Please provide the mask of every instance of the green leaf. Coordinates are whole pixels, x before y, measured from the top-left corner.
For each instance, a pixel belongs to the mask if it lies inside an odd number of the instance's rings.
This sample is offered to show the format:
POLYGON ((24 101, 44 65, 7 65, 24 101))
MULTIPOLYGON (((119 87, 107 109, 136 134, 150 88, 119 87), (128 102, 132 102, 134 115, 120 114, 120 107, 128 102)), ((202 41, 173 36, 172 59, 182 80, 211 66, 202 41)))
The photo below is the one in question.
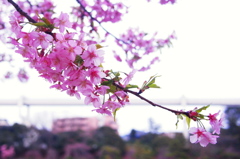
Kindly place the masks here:
POLYGON ((190 127, 190 123, 191 119, 189 117, 185 116, 186 117, 186 121, 188 126, 188 130, 190 127))
POLYGON ((120 74, 119 72, 115 72, 111 71, 113 74, 113 75, 117 77, 121 75, 120 74))
POLYGON ((113 82, 113 80, 106 80, 108 81, 104 81, 100 84, 103 85, 110 86, 113 82))
POLYGON ((113 111, 114 121, 116 121, 116 114, 119 109, 120 111, 120 108, 117 108, 113 111))
POLYGON ((179 119, 183 120, 181 119, 183 119, 182 115, 177 115, 177 121, 175 125, 176 125, 176 130, 178 127, 179 119))
POLYGON ((146 89, 153 88, 161 88, 155 84, 155 80, 158 76, 159 77, 161 76, 153 75, 155 76, 151 76, 148 81, 144 81, 144 82, 140 90, 142 91, 140 92, 144 92, 146 89))
POLYGON ((140 88, 136 85, 133 85, 129 84, 124 88, 128 89, 135 88, 140 88))
POLYGON ((151 84, 147 86, 150 88, 161 88, 155 84, 151 84))
POLYGON ((209 105, 205 106, 204 106, 196 110, 197 113, 199 113, 203 110, 205 110, 209 107, 211 106, 209 105))
POLYGON ((30 23, 30 24, 38 27, 42 26, 43 27, 47 27, 47 24, 44 22, 38 22, 36 23, 30 23))

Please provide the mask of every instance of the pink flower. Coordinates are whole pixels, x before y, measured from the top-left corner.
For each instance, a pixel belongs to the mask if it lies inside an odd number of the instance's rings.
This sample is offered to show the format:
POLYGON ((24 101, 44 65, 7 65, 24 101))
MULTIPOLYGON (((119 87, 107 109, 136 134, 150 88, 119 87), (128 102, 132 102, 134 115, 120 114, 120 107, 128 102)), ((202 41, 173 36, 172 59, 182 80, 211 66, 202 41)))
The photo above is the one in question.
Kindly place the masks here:
POLYGON ((54 24, 56 27, 60 27, 60 32, 64 32, 65 27, 67 27, 71 28, 72 27, 72 23, 69 21, 69 17, 67 13, 62 13, 62 11, 59 18, 54 20, 54 24))
POLYGON ((17 76, 18 76, 18 79, 22 82, 27 82, 29 78, 26 71, 24 69, 20 69, 17 76))
POLYGON ((77 87, 80 92, 83 92, 85 90, 92 90, 93 88, 91 87, 93 87, 91 82, 89 80, 85 79, 81 81, 77 87))
POLYGON ((70 60, 74 61, 77 54, 78 55, 82 53, 82 48, 78 46, 77 45, 76 41, 70 40, 69 39, 68 43, 64 43, 65 48, 66 47, 65 49, 68 55, 67 58, 68 56, 70 60))
POLYGON ((68 88, 67 93, 68 95, 73 96, 74 96, 78 99, 80 99, 80 95, 78 91, 76 90, 74 89, 76 88, 70 87, 72 88, 68 88))
POLYGON ((189 133, 194 135, 190 136, 190 142, 193 143, 200 143, 200 144, 202 147, 206 147, 209 143, 214 144, 218 143, 217 142, 217 140, 216 139, 220 136, 214 135, 213 135, 209 132, 205 132, 207 131, 203 128, 202 127, 198 128, 192 127, 191 129, 190 127, 189 133))
POLYGON ((125 105, 126 102, 129 102, 129 98, 128 100, 129 97, 127 93, 123 91, 118 91, 116 92, 110 97, 111 99, 112 100, 120 102, 122 105, 125 105))
POLYGON ((208 116, 210 121, 211 127, 212 125, 213 133, 215 133, 220 134, 220 130, 223 125, 222 126, 223 116, 220 116, 222 117, 218 120, 216 117, 219 115, 220 111, 219 112, 212 115, 213 114, 209 114, 209 116, 208 116))
POLYGON ((102 78, 103 78, 107 75, 102 71, 102 68, 98 67, 94 67, 96 68, 89 69, 89 71, 87 73, 90 78, 90 81, 94 84, 96 85, 100 83, 102 78))
POLYGON ((41 32, 31 32, 31 36, 35 38, 34 42, 33 40, 33 45, 34 47, 38 47, 40 44, 42 48, 45 49, 49 46, 50 42, 52 42, 53 38, 51 35, 41 32))
POLYGON ((99 96, 95 95, 94 93, 90 92, 92 90, 88 90, 89 93, 90 91, 89 95, 87 95, 84 101, 85 104, 93 103, 94 107, 99 108, 101 106, 101 102, 99 96))
POLYGON ((163 5, 168 3, 171 2, 173 4, 177 1, 175 0, 160 0, 160 4, 164 4, 163 5))
POLYGON ((98 113, 102 114, 106 114, 110 116, 112 116, 112 115, 111 111, 107 110, 109 109, 105 107, 100 107, 100 108, 92 110, 92 111, 96 111, 98 113))
POLYGON ((113 111, 118 108, 122 107, 122 105, 120 103, 109 100, 103 104, 103 107, 107 107, 109 109, 113 111))
POLYGON ((26 45, 30 44, 30 46, 33 38, 31 35, 31 34, 24 32, 22 32, 18 35, 22 38, 22 42, 25 46, 26 45))
POLYGON ((111 88, 108 86, 106 86, 102 85, 101 87, 96 90, 96 92, 102 95, 103 95, 107 94, 107 90, 111 88))
POLYGON ((83 54, 81 57, 84 59, 84 66, 88 67, 92 65, 93 64, 95 66, 99 66, 103 61, 104 60, 103 55, 104 54, 103 50, 101 50, 97 49, 95 44, 92 44, 92 46, 91 44, 83 54))
POLYGON ((136 69, 135 69, 131 71, 128 75, 123 81, 123 86, 126 87, 126 85, 130 84, 129 83, 132 79, 134 75, 137 71, 136 69))

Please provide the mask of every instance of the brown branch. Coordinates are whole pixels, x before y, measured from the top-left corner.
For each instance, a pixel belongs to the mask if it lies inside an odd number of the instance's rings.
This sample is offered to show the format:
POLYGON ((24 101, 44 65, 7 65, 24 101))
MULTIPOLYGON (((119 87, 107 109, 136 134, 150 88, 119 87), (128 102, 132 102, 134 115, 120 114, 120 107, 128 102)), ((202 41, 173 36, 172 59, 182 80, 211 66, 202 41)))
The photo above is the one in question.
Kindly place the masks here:
POLYGON ((155 103, 142 96, 137 92, 132 91, 128 89, 126 89, 123 87, 119 85, 114 82, 113 81, 113 85, 122 90, 128 93, 132 94, 136 96, 142 100, 143 100, 153 106, 157 106, 158 107, 169 111, 177 115, 183 114, 189 117, 190 117, 189 114, 189 112, 174 110, 161 105, 155 103))
POLYGON ((37 23, 38 22, 33 19, 25 12, 12 0, 8 0, 9 4, 10 2, 20 14, 28 19, 28 21, 33 23, 37 23))

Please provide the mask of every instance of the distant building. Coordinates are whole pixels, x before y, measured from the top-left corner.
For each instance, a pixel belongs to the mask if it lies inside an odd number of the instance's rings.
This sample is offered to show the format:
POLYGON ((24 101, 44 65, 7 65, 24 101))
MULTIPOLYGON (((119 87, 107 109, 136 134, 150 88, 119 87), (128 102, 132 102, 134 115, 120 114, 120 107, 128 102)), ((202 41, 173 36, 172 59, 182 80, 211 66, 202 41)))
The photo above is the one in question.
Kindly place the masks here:
POLYGON ((9 126, 9 124, 7 120, 5 119, 0 119, 0 126, 9 126))
POLYGON ((91 132, 95 130, 100 127, 105 126, 111 127, 112 129, 116 130, 117 133, 118 129, 118 126, 116 122, 114 121, 113 117, 109 116, 102 116, 100 117, 79 117, 71 118, 55 119, 57 120, 53 121, 52 130, 53 133, 58 133, 62 132, 75 131, 81 130, 85 132, 91 132))

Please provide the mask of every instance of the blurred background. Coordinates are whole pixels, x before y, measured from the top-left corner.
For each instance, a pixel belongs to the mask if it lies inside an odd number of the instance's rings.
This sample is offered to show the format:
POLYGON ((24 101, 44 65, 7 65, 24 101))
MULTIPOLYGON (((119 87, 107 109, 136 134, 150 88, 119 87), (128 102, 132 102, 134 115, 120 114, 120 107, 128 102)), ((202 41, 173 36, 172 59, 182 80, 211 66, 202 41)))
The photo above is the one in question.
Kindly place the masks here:
MULTIPOLYGON (((177 39, 173 41, 173 47, 162 49, 160 56, 161 61, 153 66, 150 71, 136 73, 131 83, 140 85, 151 76, 156 74, 161 75, 156 82, 161 88, 149 90, 143 93, 143 96, 159 104, 178 110, 184 109, 188 110, 210 104, 210 107, 205 114, 218 112, 225 113, 224 126, 217 144, 203 148, 196 144, 189 144, 189 137, 184 121, 180 121, 177 130, 175 124, 177 120, 175 115, 164 110, 148 105, 139 99, 130 96, 130 104, 119 110, 115 121, 111 117, 99 115, 92 111, 93 107, 84 105, 83 100, 78 100, 54 89, 49 89, 49 83, 38 77, 37 73, 26 65, 30 78, 27 83, 21 83, 16 79, 0 81, 0 137, 1 153, 15 153, 14 159, 18 156, 28 158, 67 158, 71 159, 96 158, 127 158, 146 159, 150 158, 167 159, 178 159, 197 158, 206 159, 210 158, 229 159, 239 159, 240 139, 240 60, 239 49, 240 25, 239 21, 240 9, 240 2, 236 0, 225 1, 221 0, 214 0, 210 1, 204 0, 199 1, 183 0, 178 0, 176 4, 160 6, 157 2, 148 3, 144 1, 126 1, 130 7, 130 12, 117 27, 109 23, 105 27, 116 36, 130 27, 138 27, 151 33, 157 31, 164 37, 175 31, 177 39)), ((112 65, 115 63, 109 45, 105 51, 106 59, 103 67, 128 73, 129 69, 123 64, 112 65)), ((67 4, 63 1, 57 2, 59 11, 63 9, 68 11, 67 6, 76 5, 75 2, 67 4)), ((0 72, 8 68, 4 64, 0 64, 0 72)), ((191 123, 193 127, 195 123, 191 123)), ((209 128, 207 124, 204 125, 209 128)))

